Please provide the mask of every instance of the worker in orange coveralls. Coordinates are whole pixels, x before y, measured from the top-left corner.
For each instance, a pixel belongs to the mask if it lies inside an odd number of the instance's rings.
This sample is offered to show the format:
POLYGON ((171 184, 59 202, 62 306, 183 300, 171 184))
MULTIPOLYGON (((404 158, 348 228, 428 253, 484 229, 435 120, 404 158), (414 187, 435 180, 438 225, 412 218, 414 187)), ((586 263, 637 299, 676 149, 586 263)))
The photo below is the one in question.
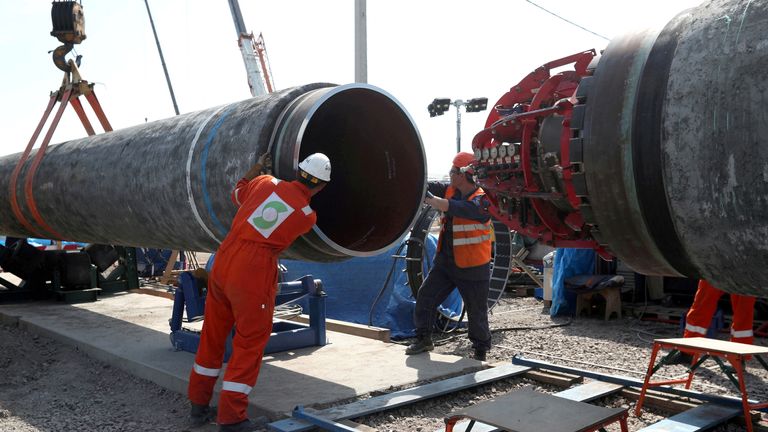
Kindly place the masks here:
POLYGON ((299 164, 299 175, 297 181, 282 181, 270 175, 259 175, 263 168, 272 164, 268 154, 262 155, 259 160, 237 184, 231 198, 239 207, 229 232, 217 252, 209 280, 202 335, 191 374, 188 394, 191 404, 191 421, 198 426, 211 421, 215 410, 209 406, 215 384, 220 373, 225 351, 225 342, 234 325, 233 349, 224 375, 218 408, 217 420, 220 431, 246 431, 257 430, 257 426, 247 418, 248 396, 257 380, 264 349, 271 332, 278 275, 278 255, 298 237, 310 230, 317 220, 316 214, 309 206, 310 199, 330 181, 331 163, 323 153, 311 154, 299 164))
MULTIPOLYGON (((686 316, 686 323, 684 337, 705 337, 712 318, 717 308, 718 299, 725 293, 704 280, 699 280, 697 291, 692 305, 686 316)), ((753 324, 755 297, 736 294, 730 294, 733 311, 733 318, 730 341, 748 344, 753 344, 753 324)))

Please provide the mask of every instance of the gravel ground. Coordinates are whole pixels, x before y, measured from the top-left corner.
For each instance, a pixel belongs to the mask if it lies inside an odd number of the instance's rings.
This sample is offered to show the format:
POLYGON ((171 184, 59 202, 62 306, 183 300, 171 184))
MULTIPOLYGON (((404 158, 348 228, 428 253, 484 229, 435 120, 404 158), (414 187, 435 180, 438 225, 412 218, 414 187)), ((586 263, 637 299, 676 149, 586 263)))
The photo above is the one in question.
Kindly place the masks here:
MULTIPOLYGON (((182 431, 205 432, 217 430, 213 424, 194 429, 187 428, 187 398, 88 357, 75 349, 52 340, 30 334, 16 327, 2 326, 0 333, 0 431, 182 431)), ((508 363, 515 354, 559 364, 642 379, 650 354, 650 342, 655 336, 678 337, 677 326, 627 318, 605 322, 596 318, 580 318, 562 326, 531 330, 496 331, 493 338, 494 346, 487 360, 492 363, 508 363)), ((354 420, 383 432, 434 431, 443 426, 443 418, 452 411, 527 386, 532 386, 539 391, 551 393, 562 389, 525 378, 515 377, 488 385, 354 420)), ((518 327, 542 327, 568 323, 568 319, 552 319, 542 311, 542 303, 532 298, 504 298, 491 315, 491 329, 518 327)), ((710 393, 736 395, 732 385, 717 371, 698 371, 693 388, 710 393)), ((751 398, 768 400, 768 374, 755 362, 750 362, 748 383, 751 398)), ((470 356, 471 349, 465 334, 450 334, 436 348, 436 352, 470 356)), ((638 430, 670 414, 646 408, 642 418, 629 417, 629 431, 638 430)), ((634 408, 635 401, 618 396, 611 396, 595 402, 602 406, 634 408)), ((670 366, 659 372, 666 377, 684 374, 683 366, 670 366)), ((741 426, 731 424, 714 429, 718 432, 744 430, 741 426)), ((715 369, 716 365, 708 361, 706 369, 715 369)), ((758 339, 757 344, 766 345, 766 339, 758 339)))
MULTIPOLYGON (((562 326, 532 330, 495 331, 493 335, 494 348, 488 355, 488 361, 494 363, 509 363, 514 355, 614 375, 621 375, 639 379, 643 378, 650 358, 652 339, 659 337, 680 337, 680 331, 677 325, 645 321, 630 317, 606 322, 601 319, 587 317, 571 320, 567 318, 552 318, 545 312, 541 302, 531 297, 504 298, 493 311, 490 320, 492 330, 514 327, 545 327, 558 324, 567 324, 562 326)), ((443 418, 452 411, 531 385, 538 391, 553 393, 564 389, 525 378, 515 377, 476 389, 427 401, 417 405, 362 418, 356 420, 383 432, 410 431, 435 431, 444 425, 443 418)), ((740 396, 735 388, 719 370, 716 364, 710 360, 703 365, 707 370, 699 370, 691 389, 714 394, 740 396)), ((748 367, 748 390, 751 399, 768 400, 768 373, 756 362, 749 362, 748 367)), ((465 334, 450 337, 444 344, 436 346, 436 352, 467 356, 471 356, 472 348, 465 334)), ((638 430, 673 414, 644 406, 641 419, 630 415, 628 423, 630 431, 638 430)), ((630 413, 637 403, 633 400, 618 396, 611 396, 594 402, 601 406, 630 408, 630 413)), ((653 376, 678 377, 686 373, 685 367, 676 365, 666 367, 653 376)), ((743 426, 729 424, 712 430, 720 432, 745 430, 743 426)), ((757 339, 755 344, 768 345, 766 339, 757 339)), ((612 432, 620 430, 617 425, 607 429, 612 432)))

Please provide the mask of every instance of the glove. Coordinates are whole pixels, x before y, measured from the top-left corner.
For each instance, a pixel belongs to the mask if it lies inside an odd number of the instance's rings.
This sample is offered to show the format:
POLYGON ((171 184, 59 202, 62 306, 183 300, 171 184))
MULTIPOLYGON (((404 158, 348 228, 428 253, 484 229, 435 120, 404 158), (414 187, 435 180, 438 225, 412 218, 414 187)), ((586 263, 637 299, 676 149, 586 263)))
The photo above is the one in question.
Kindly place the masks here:
POLYGON ((262 166, 262 170, 265 172, 270 173, 272 170, 272 162, 271 155, 267 152, 263 154, 258 158, 257 163, 262 166))

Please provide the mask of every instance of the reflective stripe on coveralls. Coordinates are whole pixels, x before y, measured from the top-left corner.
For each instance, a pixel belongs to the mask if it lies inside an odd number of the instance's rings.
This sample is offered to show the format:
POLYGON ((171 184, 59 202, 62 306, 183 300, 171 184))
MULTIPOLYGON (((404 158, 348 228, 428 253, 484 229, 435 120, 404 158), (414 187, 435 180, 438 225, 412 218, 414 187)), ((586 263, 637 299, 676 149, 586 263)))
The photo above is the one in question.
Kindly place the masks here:
POLYGON ((228 381, 223 381, 222 386, 222 390, 237 392, 247 395, 250 393, 253 387, 246 384, 228 381))
POLYGON ((221 369, 220 368, 214 369, 210 368, 206 368, 195 363, 193 366, 193 370, 198 374, 210 377, 218 377, 219 374, 221 369))
MULTIPOLYGON (((686 316, 686 325, 683 337, 704 337, 716 310, 718 301, 724 293, 704 280, 700 279, 693 304, 686 316)), ((740 343, 753 344, 753 322, 755 297, 734 294, 730 294, 733 313, 733 320, 731 328, 731 341, 740 343)))

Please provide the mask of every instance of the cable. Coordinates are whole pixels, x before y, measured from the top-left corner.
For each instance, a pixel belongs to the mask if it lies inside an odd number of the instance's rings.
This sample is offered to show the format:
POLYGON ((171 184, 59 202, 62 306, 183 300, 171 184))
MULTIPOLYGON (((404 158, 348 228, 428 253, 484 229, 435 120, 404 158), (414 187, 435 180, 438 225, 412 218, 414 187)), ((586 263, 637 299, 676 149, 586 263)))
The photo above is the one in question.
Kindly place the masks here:
POLYGON ((563 17, 537 4, 530 0, 525 0, 525 1, 538 8, 554 16, 559 19, 579 28, 585 31, 603 39, 610 42, 610 39, 606 37, 592 31, 563 17))
POLYGON ((392 264, 386 278, 384 283, 381 289, 372 303, 369 313, 369 326, 373 326, 373 316, 374 310, 378 302, 382 297, 386 290, 388 286, 397 263, 397 259, 399 258, 403 248, 408 242, 402 242, 396 251, 393 257, 392 264))
POLYGON ((491 329, 491 333, 510 331, 531 330, 537 330, 568 326, 572 323, 572 318, 569 318, 566 322, 562 323, 552 324, 541 326, 536 326, 514 327, 509 327, 503 328, 491 329))
POLYGON ((302 306, 297 304, 289 304, 291 302, 275 306, 273 317, 281 319, 289 319, 295 317, 299 315, 303 312, 302 306))
POLYGON ((512 313, 517 313, 531 310, 540 309, 541 309, 541 306, 535 306, 533 307, 529 307, 518 309, 508 310, 499 312, 493 311, 490 313, 493 315, 502 315, 512 313))
MULTIPOLYGON (((563 361, 567 363, 577 363, 595 367, 619 371, 638 375, 645 376, 646 372, 637 371, 633 370, 615 367, 566 358, 560 357, 539 352, 515 349, 513 348, 496 344, 494 346, 502 349, 540 356, 547 357, 563 361)), ((664 379, 672 379, 672 377, 657 375, 664 379)))
POLYGON ((462 303, 462 311, 457 321, 455 321, 455 324, 449 331, 448 326, 452 323, 454 323, 454 321, 439 313, 437 319, 443 318, 445 320, 445 324, 441 329, 439 326, 437 321, 435 322, 435 326, 441 333, 446 334, 452 333, 462 328, 461 325, 462 322, 466 313, 466 308, 462 303))

